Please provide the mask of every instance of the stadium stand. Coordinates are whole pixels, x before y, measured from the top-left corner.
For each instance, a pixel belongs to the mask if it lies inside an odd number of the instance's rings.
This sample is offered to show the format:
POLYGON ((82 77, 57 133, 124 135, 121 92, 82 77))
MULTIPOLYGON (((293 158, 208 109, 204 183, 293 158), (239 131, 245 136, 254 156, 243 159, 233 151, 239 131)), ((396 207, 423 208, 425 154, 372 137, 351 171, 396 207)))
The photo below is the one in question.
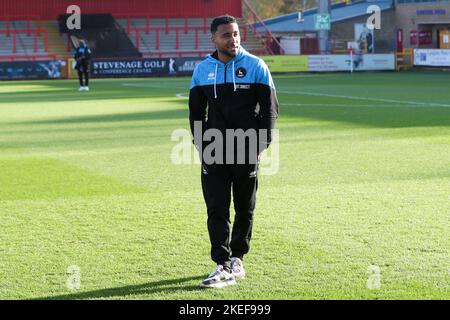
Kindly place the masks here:
POLYGON ((80 39, 84 39, 88 42, 89 46, 94 53, 96 57, 141 57, 142 55, 130 40, 124 30, 115 20, 111 14, 83 14, 81 17, 82 24, 80 30, 69 30, 66 25, 68 15, 61 15, 58 19, 60 32, 68 34, 73 47, 75 47, 80 39))
POLYGON ((42 28, 40 18, 35 16, 31 17, 32 16, 5 16, 0 18, 0 60, 12 60, 23 59, 23 57, 28 57, 31 59, 38 59, 42 56, 48 58, 48 31, 44 28, 42 28))
MULTIPOLYGON (((201 56, 214 50, 210 37, 209 27, 213 18, 152 18, 129 17, 117 19, 123 29, 127 31, 130 38, 133 43, 145 57, 166 57, 175 55, 184 57, 201 56)), ((241 28, 242 45, 248 50, 256 54, 269 54, 263 41, 255 35, 247 25, 244 19, 239 19, 239 24, 241 28)))
POLYGON ((72 48, 69 42, 70 40, 68 34, 60 33, 59 28, 58 21, 54 20, 43 20, 41 23, 43 27, 48 33, 48 50, 49 54, 56 55, 60 59, 66 59, 71 57, 73 53, 72 48))
MULTIPOLYGON (((188 6, 182 0, 167 5, 138 1, 128 8, 122 2, 114 0, 106 4, 89 0, 81 0, 79 6, 83 7, 82 20, 82 30, 67 30, 65 22, 69 15, 65 13, 67 1, 58 2, 50 6, 44 1, 20 0, 16 6, 4 6, 3 11, 4 16, 0 16, 0 59, 10 61, 45 59, 52 57, 63 60, 70 58, 80 38, 87 40, 94 53, 94 57, 198 57, 214 51, 211 43, 209 27, 214 16, 228 12, 238 17, 242 16, 241 0, 230 1, 226 3, 216 2, 206 6, 203 2, 193 1, 188 6), (19 12, 25 13, 19 17, 19 12)), ((239 18, 242 44, 248 51, 260 55, 273 53, 264 33, 258 33, 244 18, 239 18)))

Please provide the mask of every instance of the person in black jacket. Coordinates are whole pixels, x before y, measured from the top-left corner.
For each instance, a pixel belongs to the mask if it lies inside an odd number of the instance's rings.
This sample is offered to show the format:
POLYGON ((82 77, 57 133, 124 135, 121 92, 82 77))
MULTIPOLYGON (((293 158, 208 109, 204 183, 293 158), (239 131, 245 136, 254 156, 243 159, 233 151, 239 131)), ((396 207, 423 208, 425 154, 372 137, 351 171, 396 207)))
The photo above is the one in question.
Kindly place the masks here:
POLYGON ((91 50, 87 46, 85 40, 80 40, 79 45, 75 52, 74 57, 76 64, 75 69, 77 69, 79 80, 80 86, 79 91, 89 91, 89 82, 90 62, 92 54, 91 50), (83 75, 84 77, 84 83, 83 80, 83 75))
POLYGON ((202 162, 201 182, 208 215, 207 223, 211 246, 211 258, 217 265, 213 272, 201 283, 201 287, 210 287, 217 288, 234 284, 245 276, 243 257, 249 251, 252 232, 253 219, 258 181, 257 173, 261 152, 269 146, 272 138, 272 133, 278 114, 278 102, 275 89, 269 69, 262 59, 250 54, 240 46, 239 28, 235 18, 227 15, 215 18, 211 25, 212 40, 217 50, 198 64, 194 71, 190 87, 189 102, 189 120, 194 144, 199 151, 202 162), (230 240, 230 213, 231 193, 236 213, 230 240))

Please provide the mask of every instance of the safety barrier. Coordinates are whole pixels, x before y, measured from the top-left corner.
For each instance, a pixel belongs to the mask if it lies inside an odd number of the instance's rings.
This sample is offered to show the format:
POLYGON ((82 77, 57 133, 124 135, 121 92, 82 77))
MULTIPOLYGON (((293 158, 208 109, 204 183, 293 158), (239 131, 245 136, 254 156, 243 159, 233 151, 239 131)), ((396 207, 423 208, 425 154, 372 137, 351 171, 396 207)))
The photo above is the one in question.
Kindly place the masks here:
POLYGON ((406 48, 401 52, 396 52, 396 70, 399 71, 403 69, 411 69, 414 63, 413 58, 413 49, 411 48, 406 48))
POLYGON ((32 33, 34 34, 34 38, 33 51, 36 52, 38 51, 38 39, 41 33, 43 34, 44 38, 44 48, 45 52, 48 52, 48 31, 44 29, 28 30, 25 29, 23 30, 9 29, 11 30, 0 30, 0 33, 5 33, 7 37, 10 37, 12 33, 12 38, 13 44, 12 53, 16 53, 17 51, 17 34, 21 33, 25 33, 29 35, 32 33))

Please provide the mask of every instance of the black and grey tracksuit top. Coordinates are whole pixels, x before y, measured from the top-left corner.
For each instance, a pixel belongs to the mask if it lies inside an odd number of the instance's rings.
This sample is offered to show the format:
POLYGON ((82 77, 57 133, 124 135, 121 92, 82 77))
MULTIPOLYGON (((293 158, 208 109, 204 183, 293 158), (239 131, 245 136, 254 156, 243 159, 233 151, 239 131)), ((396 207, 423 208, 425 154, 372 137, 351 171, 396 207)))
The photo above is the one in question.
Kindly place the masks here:
POLYGON ((278 102, 274 84, 269 69, 263 60, 247 52, 244 48, 240 47, 238 54, 226 64, 218 60, 217 51, 207 57, 196 66, 192 78, 189 97, 189 117, 192 135, 194 136, 194 121, 201 121, 203 130, 214 128, 223 132, 227 129, 255 129, 258 133, 258 129, 267 129, 267 142, 263 144, 263 149, 268 147, 272 139, 271 131, 274 127, 278 114, 278 102))

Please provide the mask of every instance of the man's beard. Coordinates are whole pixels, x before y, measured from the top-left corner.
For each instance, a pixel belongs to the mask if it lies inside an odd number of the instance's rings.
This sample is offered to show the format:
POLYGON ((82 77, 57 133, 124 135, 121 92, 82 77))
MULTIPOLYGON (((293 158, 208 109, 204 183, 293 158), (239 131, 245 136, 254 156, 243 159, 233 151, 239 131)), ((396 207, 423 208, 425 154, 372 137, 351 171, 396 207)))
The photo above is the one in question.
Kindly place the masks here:
POLYGON ((219 50, 221 54, 226 55, 228 57, 233 58, 238 54, 240 46, 236 51, 236 53, 230 52, 232 51, 224 50, 219 50))

